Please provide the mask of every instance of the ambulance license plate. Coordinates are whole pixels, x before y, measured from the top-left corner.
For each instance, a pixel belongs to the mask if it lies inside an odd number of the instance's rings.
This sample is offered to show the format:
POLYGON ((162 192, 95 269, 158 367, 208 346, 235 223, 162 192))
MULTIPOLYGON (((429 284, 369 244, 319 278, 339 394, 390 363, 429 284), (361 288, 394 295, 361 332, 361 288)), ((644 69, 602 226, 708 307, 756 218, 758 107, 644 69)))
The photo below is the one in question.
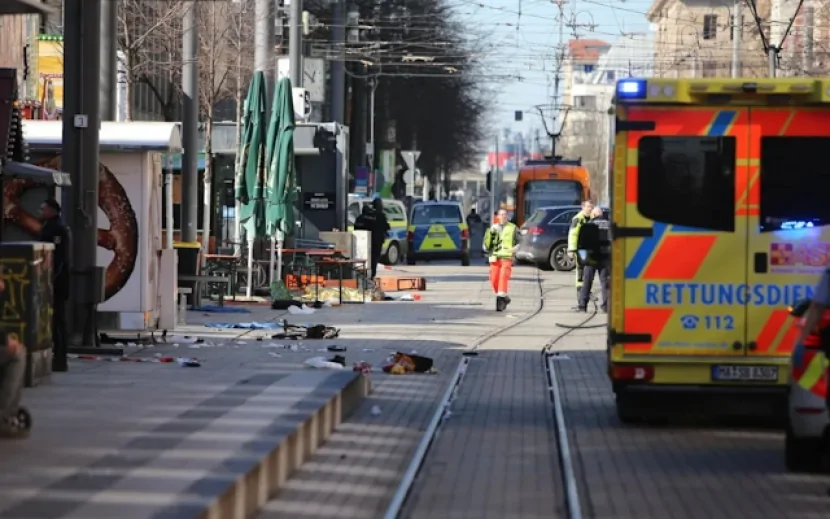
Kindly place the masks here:
POLYGON ((725 365, 717 365, 712 367, 712 379, 715 381, 767 381, 774 382, 778 380, 778 367, 768 366, 725 365))

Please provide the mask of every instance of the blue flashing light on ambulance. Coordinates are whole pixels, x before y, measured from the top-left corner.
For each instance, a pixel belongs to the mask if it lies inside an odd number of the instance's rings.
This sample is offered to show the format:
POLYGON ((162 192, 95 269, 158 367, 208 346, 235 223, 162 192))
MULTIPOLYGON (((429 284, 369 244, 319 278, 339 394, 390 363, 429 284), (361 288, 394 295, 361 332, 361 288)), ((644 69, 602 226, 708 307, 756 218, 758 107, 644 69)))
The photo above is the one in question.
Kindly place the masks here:
POLYGON ((801 78, 773 79, 702 79, 626 78, 616 84, 614 153, 611 183, 612 265, 608 339, 608 369, 622 421, 640 418, 649 407, 648 396, 654 392, 750 392, 784 398, 788 389, 790 357, 796 337, 787 307, 810 295, 821 271, 830 261, 830 203, 830 176, 823 171, 830 144, 830 79, 801 78))

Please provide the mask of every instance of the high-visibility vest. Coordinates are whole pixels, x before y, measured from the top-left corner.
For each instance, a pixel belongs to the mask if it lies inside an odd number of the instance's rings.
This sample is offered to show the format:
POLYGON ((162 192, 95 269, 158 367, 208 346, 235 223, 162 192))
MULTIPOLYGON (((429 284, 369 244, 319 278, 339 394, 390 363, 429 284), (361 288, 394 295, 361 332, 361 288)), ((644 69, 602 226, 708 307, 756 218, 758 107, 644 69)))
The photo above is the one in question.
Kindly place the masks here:
POLYGON ((511 258, 513 254, 512 250, 515 245, 515 237, 517 233, 517 228, 515 224, 508 222, 502 226, 501 231, 497 233, 493 227, 489 228, 485 236, 484 245, 490 254, 490 257, 501 259, 511 258))

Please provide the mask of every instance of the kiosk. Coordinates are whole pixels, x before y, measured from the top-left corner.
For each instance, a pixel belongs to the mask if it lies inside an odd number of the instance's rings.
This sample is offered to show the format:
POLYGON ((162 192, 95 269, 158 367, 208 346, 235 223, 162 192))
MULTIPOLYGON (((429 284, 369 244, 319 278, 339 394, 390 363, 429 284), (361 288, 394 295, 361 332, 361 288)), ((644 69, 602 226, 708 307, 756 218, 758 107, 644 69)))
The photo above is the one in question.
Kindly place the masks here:
MULTIPOLYGON (((105 301, 98 306, 98 328, 102 331, 112 330, 142 332, 173 328, 176 321, 176 256, 173 249, 163 249, 162 237, 162 154, 181 152, 181 131, 176 123, 154 122, 102 122, 100 133, 98 266, 105 269, 105 301)), ((58 170, 60 164, 62 125, 61 121, 24 121, 23 130, 33 164, 58 170)), ((6 230, 20 234, 16 239, 31 239, 23 225, 10 225, 6 230)), ((26 189, 11 189, 13 196, 25 196, 26 189)))

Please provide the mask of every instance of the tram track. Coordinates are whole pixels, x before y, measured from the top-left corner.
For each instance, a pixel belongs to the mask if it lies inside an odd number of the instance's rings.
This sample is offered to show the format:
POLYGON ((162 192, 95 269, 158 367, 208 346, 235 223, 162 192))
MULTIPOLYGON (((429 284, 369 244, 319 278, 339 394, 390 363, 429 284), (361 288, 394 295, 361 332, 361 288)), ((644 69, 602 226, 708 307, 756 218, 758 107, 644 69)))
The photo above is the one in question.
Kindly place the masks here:
MULTIPOLYGON (((473 345, 463 352, 457 368, 436 408, 394 495, 382 518, 387 519, 398 519, 401 515, 408 498, 430 451, 431 447, 438 436, 446 418, 450 415, 452 405, 465 380, 468 366, 479 354, 479 348, 509 331, 540 316, 545 308, 545 300, 550 294, 566 288, 572 289, 571 285, 555 287, 545 290, 541 273, 537 271, 535 277, 538 292, 535 308, 525 314, 520 318, 477 337, 473 345)), ((565 490, 563 508, 567 513, 567 519, 583 519, 579 491, 564 411, 561 393, 556 376, 556 353, 551 350, 560 340, 577 330, 592 326, 586 326, 597 314, 597 306, 594 302, 592 314, 575 326, 561 326, 564 330, 550 339, 542 349, 543 375, 546 380, 545 386, 551 401, 553 421, 556 429, 558 468, 565 490)))

